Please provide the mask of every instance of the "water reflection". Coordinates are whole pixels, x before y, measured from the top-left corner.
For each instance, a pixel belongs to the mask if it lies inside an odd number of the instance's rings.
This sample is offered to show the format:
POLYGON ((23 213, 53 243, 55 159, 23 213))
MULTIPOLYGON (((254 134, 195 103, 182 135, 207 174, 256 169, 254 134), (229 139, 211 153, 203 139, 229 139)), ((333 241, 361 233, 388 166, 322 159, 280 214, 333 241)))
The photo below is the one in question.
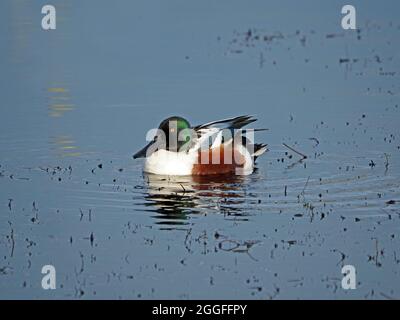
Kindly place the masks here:
POLYGON ((50 100, 48 108, 49 108, 49 115, 52 117, 59 117, 63 116, 66 112, 74 110, 75 106, 75 105, 69 102, 70 100, 69 90, 63 87, 52 87, 47 89, 50 94, 50 97, 49 95, 50 100))
POLYGON ((145 178, 147 190, 145 196, 146 203, 144 205, 149 211, 158 213, 153 217, 159 220, 156 224, 169 225, 177 225, 188 224, 188 220, 195 214, 206 214, 207 212, 215 210, 223 213, 232 212, 236 215, 243 215, 242 208, 236 206, 244 203, 246 194, 245 185, 248 178, 241 176, 188 176, 163 176, 159 175, 145 174, 145 178))
MULTIPOLYGON (((56 85, 54 84, 50 86, 47 89, 49 101, 48 104, 49 116, 52 118, 59 118, 63 117, 65 113, 75 110, 75 105, 71 103, 71 99, 70 90, 64 85, 56 85)), ((61 157, 77 157, 81 155, 76 142, 71 134, 61 134, 57 133, 50 137, 50 144, 52 145, 52 149, 57 151, 57 155, 61 157)))
POLYGON ((30 50, 29 50, 32 44, 32 39, 35 28, 35 21, 34 16, 31 15, 32 9, 32 2, 27 0, 20 0, 16 1, 12 1, 9 3, 10 7, 9 10, 3 8, 4 12, 10 14, 12 23, 10 28, 4 28, 4 30, 8 30, 12 34, 11 41, 11 50, 12 54, 9 58, 13 63, 20 64, 26 63, 27 59, 29 58, 30 50))
POLYGON ((56 152, 59 157, 77 157, 81 155, 81 154, 75 141, 72 137, 71 135, 56 135, 58 136, 54 136, 50 137, 50 144, 52 145, 52 149, 56 151, 56 152))

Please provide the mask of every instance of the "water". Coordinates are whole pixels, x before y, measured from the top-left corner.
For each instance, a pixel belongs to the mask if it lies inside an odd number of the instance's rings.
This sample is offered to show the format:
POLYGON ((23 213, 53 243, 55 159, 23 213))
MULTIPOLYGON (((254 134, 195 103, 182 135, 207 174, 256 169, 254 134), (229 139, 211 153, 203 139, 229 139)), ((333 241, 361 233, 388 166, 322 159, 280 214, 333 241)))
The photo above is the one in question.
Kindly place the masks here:
POLYGON ((399 128, 399 44, 400 26, 397 1, 369 3, 354 1, 359 32, 340 29, 341 3, 335 0, 325 4, 305 0, 302 5, 288 1, 256 2, 249 4, 242 2, 122 1, 51 2, 57 8, 57 30, 45 32, 40 28, 42 3, 19 0, 1 2, 0 86, 1 91, 0 166, 0 298, 184 298, 244 298, 266 299, 299 298, 365 298, 380 299, 399 298, 400 157, 399 128), (144 145, 146 131, 157 126, 162 119, 175 114, 183 116, 195 124, 243 114, 256 114, 258 127, 268 127, 270 131, 257 133, 257 140, 269 143, 269 152, 259 159, 256 172, 248 177, 217 178, 160 177, 142 174, 143 162, 132 159, 132 154, 144 145), (50 263, 57 271, 57 290, 43 290, 41 268, 50 263), (357 290, 343 290, 341 268, 348 264, 356 266, 357 290), (284 143, 308 156, 306 160, 286 147, 284 143))

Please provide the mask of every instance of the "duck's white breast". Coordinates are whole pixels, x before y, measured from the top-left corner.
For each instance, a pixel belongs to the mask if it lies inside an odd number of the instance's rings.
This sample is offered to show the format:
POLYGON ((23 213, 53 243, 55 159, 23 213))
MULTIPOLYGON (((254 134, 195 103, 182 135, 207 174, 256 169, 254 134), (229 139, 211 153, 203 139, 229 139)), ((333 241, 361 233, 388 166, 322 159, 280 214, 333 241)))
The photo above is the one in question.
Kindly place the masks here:
POLYGON ((146 158, 145 167, 144 171, 148 173, 158 174, 163 175, 191 175, 193 166, 197 160, 197 152, 192 152, 188 153, 184 152, 173 152, 161 149, 155 152, 146 158))

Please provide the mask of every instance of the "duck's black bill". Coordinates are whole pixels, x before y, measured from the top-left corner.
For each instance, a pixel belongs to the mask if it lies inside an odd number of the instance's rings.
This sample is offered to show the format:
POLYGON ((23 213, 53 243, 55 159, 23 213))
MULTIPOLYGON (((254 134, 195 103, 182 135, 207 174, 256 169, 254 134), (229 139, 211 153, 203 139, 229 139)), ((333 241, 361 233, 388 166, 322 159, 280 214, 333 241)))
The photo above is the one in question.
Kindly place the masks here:
POLYGON ((149 148, 153 143, 153 141, 152 141, 143 148, 133 155, 133 157, 134 159, 146 157, 147 151, 149 148))

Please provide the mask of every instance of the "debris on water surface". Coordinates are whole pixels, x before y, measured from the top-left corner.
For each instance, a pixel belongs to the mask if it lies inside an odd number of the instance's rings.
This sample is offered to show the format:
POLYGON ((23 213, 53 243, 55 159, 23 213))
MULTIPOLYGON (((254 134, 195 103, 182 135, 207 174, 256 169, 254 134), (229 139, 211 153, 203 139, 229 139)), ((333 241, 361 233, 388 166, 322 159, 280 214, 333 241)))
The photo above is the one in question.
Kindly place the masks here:
POLYGON ((256 260, 255 258, 250 255, 249 250, 256 244, 261 242, 258 240, 239 241, 235 240, 228 239, 224 239, 218 243, 218 248, 224 251, 239 253, 247 253, 250 257, 251 259, 256 260))
POLYGON ((307 156, 304 154, 296 150, 292 147, 288 145, 285 143, 283 143, 283 145, 292 151, 299 155, 304 159, 307 159, 307 156))
POLYGON ((8 266, 3 266, 5 267, 0 267, 0 275, 7 275, 12 272, 13 268, 8 266))
POLYGON ((369 165, 371 168, 375 167, 376 165, 374 161, 372 160, 370 160, 369 165))

